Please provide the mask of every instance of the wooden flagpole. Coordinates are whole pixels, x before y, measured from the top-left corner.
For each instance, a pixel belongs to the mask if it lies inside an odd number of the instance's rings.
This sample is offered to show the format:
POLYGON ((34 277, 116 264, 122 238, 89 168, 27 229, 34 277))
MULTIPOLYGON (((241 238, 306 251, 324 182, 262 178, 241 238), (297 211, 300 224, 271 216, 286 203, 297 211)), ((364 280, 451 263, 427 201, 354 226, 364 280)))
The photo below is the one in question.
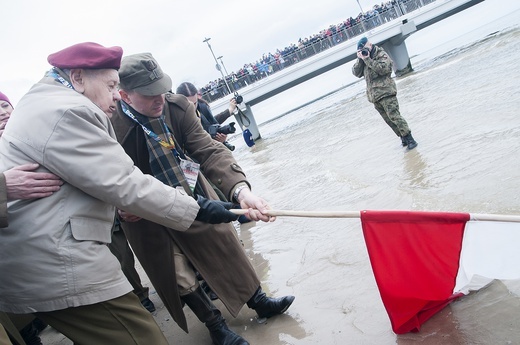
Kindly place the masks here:
MULTIPOLYGON (((284 210, 270 210, 266 213, 268 216, 285 217, 298 217, 321 218, 360 218, 360 211, 318 211, 284 210)), ((520 222, 520 215, 511 215, 489 214, 468 213, 470 214, 470 220, 475 221, 490 221, 513 222, 520 222)), ((243 215, 248 211, 244 209, 231 209, 230 211, 238 215, 243 215)), ((398 212, 403 210, 394 210, 398 212)), ((388 211, 394 211, 393 209, 388 211)))

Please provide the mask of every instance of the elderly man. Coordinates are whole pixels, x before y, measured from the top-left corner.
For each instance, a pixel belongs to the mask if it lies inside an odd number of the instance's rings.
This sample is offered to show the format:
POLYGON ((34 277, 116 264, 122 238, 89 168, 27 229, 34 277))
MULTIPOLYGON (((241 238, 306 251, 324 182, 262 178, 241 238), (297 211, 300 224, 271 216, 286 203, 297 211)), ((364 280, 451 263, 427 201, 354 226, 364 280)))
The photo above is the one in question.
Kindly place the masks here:
POLYGON ((366 91, 369 102, 373 103, 376 109, 384 120, 401 140, 402 145, 409 150, 413 149, 418 145, 412 136, 406 120, 401 115, 399 109, 399 104, 397 98, 397 89, 395 81, 391 77, 393 63, 389 56, 381 47, 374 45, 365 37, 362 37, 357 44, 357 56, 358 58, 352 68, 352 72, 356 77, 360 78, 364 76, 367 87, 366 91))
POLYGON ((232 221, 238 217, 226 209, 232 204, 217 203, 201 198, 197 201, 183 192, 170 187, 137 169, 116 140, 109 118, 116 108, 116 103, 120 98, 117 87, 119 82, 118 71, 122 55, 121 47, 106 47, 88 42, 71 46, 49 56, 48 61, 54 67, 19 102, 0 141, 0 172, 25 163, 39 163, 41 172, 50 172, 60 177, 65 183, 49 197, 30 200, 16 200, 8 203, 9 226, 0 231, 0 310, 17 314, 33 313, 78 344, 168 344, 150 313, 142 307, 121 270, 120 264, 108 249, 116 206, 181 232, 187 230, 196 218, 216 223, 232 221))
MULTIPOLYGON (((227 148, 212 139, 202 126, 194 105, 186 97, 170 93, 172 82, 169 76, 165 74, 150 53, 129 55, 123 59, 119 73, 122 100, 118 105, 117 112, 112 118, 117 137, 130 157, 139 168, 171 186, 179 188, 195 196, 219 199, 209 182, 213 182, 225 195, 227 199, 240 203, 242 208, 256 209, 248 216, 254 220, 270 221, 274 220, 258 211, 269 209, 266 202, 251 192, 246 176, 227 148)), ((124 218, 123 228, 136 255, 171 315, 182 329, 188 330, 182 307, 184 302, 207 327, 214 344, 248 344, 245 340, 228 328, 220 312, 207 296, 199 285, 195 272, 197 270, 235 318, 244 304, 256 310, 259 317, 266 318, 285 312, 294 300, 293 296, 270 298, 261 290, 259 280, 231 224, 210 225, 195 221, 186 232, 172 231, 152 220, 128 221, 128 213, 123 213, 124 218)))

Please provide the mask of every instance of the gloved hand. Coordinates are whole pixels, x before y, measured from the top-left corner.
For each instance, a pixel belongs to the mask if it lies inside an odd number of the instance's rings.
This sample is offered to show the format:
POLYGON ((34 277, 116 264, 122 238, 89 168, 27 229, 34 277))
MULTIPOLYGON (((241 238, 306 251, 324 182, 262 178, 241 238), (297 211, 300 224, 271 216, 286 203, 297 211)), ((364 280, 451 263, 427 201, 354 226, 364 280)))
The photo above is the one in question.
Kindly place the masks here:
POLYGON ((212 224, 227 223, 238 219, 239 216, 229 211, 233 206, 233 203, 229 202, 225 202, 218 200, 211 200, 198 195, 197 198, 197 202, 200 208, 196 217, 196 220, 212 224))

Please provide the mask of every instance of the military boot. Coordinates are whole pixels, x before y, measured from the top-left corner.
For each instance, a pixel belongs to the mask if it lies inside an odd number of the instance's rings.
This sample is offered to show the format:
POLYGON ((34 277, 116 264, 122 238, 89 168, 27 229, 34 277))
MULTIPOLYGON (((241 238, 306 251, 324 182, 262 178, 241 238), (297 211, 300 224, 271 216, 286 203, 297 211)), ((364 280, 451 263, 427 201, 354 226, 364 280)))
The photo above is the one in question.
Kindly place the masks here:
POLYGON ((407 140, 406 141, 405 137, 402 136, 400 137, 402 146, 405 147, 408 145, 407 140))
POLYGON ((402 138, 407 141, 407 146, 408 150, 411 150, 415 148, 418 144, 414 139, 411 134, 411 132, 402 138))
POLYGON ((42 345, 42 342, 40 337, 39 336, 39 332, 35 325, 31 322, 22 329, 19 331, 26 345, 42 345))
POLYGON ((282 314, 290 307, 293 302, 295 298, 294 296, 286 296, 279 298, 275 298, 267 297, 260 287, 259 287, 254 294, 247 303, 248 307, 254 309, 257 313, 260 318, 268 318, 278 314, 282 314))
POLYGON ((219 310, 211 301, 201 288, 199 287, 196 291, 187 295, 181 296, 181 299, 186 303, 199 319, 199 320, 205 324, 209 331, 214 345, 249 345, 249 343, 243 338, 229 329, 224 318, 219 310))

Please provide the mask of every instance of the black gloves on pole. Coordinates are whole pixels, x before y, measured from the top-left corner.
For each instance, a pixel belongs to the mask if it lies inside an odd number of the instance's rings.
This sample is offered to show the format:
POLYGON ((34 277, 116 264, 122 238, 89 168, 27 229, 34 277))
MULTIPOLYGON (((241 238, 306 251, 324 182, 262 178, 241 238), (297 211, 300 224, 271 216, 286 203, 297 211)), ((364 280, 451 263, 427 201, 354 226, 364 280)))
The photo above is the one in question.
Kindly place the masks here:
POLYGON ((199 195, 197 197, 197 202, 200 208, 196 217, 196 220, 212 224, 227 223, 238 219, 239 216, 229 211, 229 209, 233 208, 234 204, 230 202, 225 202, 218 200, 210 200, 199 195))

